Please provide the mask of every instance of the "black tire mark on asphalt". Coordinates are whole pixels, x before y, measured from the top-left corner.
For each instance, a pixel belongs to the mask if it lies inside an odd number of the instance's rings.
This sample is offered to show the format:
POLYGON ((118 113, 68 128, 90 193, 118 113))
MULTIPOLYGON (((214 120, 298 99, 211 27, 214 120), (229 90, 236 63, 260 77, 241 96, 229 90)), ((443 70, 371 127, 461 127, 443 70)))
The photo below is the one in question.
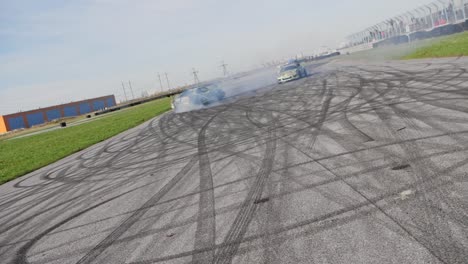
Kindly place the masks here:
MULTIPOLYGON (((213 183, 213 179, 210 162, 208 154, 209 154, 206 144, 206 133, 209 126, 216 117, 223 112, 219 112, 212 116, 203 126, 199 133, 198 140, 198 153, 200 185, 199 205, 197 227, 195 235, 194 248, 196 251, 204 248, 213 248, 215 244, 216 234, 216 225, 213 183)), ((198 264, 211 263, 214 257, 214 251, 204 251, 193 255, 191 263, 198 264)))
MULTIPOLYGON (((442 263, 447 263, 447 256, 438 248, 434 248, 432 242, 430 242, 417 231, 429 232, 433 235, 435 235, 434 239, 439 242, 442 238, 439 234, 441 229, 437 230, 436 229, 435 225, 440 226, 440 225, 445 226, 440 221, 432 212, 428 211, 430 209, 427 205, 431 203, 425 193, 421 196, 422 208, 424 211, 425 225, 415 230, 399 219, 382 209, 376 204, 375 205, 385 215, 399 226, 410 236, 442 263)), ((392 130, 385 117, 384 108, 374 107, 377 115, 388 129, 387 130, 391 137, 401 141, 401 137, 392 130)), ((406 144, 398 144, 404 152, 406 157, 414 157, 413 151, 419 149, 415 143, 408 143, 406 144)), ((414 164, 410 164, 414 169, 415 173, 413 174, 418 180, 426 177, 419 172, 422 168, 413 163, 414 164), (415 169, 419 167, 419 170, 415 169)), ((354 190, 362 195, 367 199, 368 199, 365 195, 353 186, 349 185, 354 190)), ((368 103, 375 106, 377 102, 370 102, 368 103)), ((369 98, 369 95, 365 93, 364 96, 369 98)), ((397 116, 401 117, 398 113, 394 112, 397 116)), ((444 228, 442 229, 446 230, 448 229, 444 228)))
MULTIPOLYGON (((246 243, 254 240, 281 234, 285 233, 292 230, 315 224, 325 223, 335 227, 337 223, 333 219, 361 209, 370 208, 365 215, 358 214, 350 219, 350 220, 366 216, 373 212, 380 211, 377 207, 373 206, 372 203, 377 203, 396 196, 406 189, 413 187, 418 186, 418 182, 380 195, 376 197, 370 198, 371 204, 367 201, 362 202, 328 213, 319 216, 315 216, 309 219, 297 222, 273 229, 268 233, 255 234, 245 237, 241 240, 235 242, 239 247, 241 243, 246 243)), ((163 257, 150 259, 143 261, 130 262, 132 264, 140 264, 164 262, 192 255, 198 253, 213 250, 210 248, 203 249, 183 252, 163 257)), ((226 244, 223 243, 216 245, 214 249, 220 250, 224 247, 233 245, 231 244, 226 244)), ((424 187, 430 190, 434 188, 438 188, 438 186, 433 186, 429 185, 424 187)), ((393 201, 386 206, 389 207, 395 206, 394 201, 393 201)), ((458 167, 462 164, 457 164, 450 169, 450 170, 458 167)), ((442 182, 441 185, 446 184, 450 184, 450 182, 442 182)), ((320 232, 325 229, 319 229, 314 232, 320 232)), ((415 196, 423 195, 421 193, 416 193, 415 196)), ((348 223, 348 221, 344 221, 343 224, 348 223)), ((461 163, 466 166, 466 162, 461 163)), ((399 203, 405 202, 404 200, 399 203)), ((380 207, 384 208, 386 207, 382 206, 380 207)), ((294 236, 298 236, 296 233, 294 236)))
POLYGON ((345 127, 348 127, 357 132, 364 142, 367 142, 374 141, 374 139, 353 124, 349 119, 349 106, 354 98, 361 92, 362 88, 363 87, 359 87, 356 89, 356 93, 353 93, 350 97, 348 102, 345 107, 343 111, 344 118, 343 123, 345 127))
POLYGON ((177 174, 154 195, 146 202, 136 211, 131 215, 122 223, 110 234, 91 250, 76 263, 78 264, 85 263, 89 263, 93 262, 96 258, 108 248, 133 225, 155 204, 169 192, 190 170, 195 164, 197 160, 194 156, 177 174))
POLYGON ((63 225, 82 215, 99 207, 118 198, 122 197, 130 193, 135 191, 136 190, 131 190, 120 194, 90 207, 71 216, 48 228, 19 248, 14 259, 11 263, 14 264, 25 264, 29 263, 27 259, 27 254, 30 249, 39 241, 53 231, 63 225))
MULTIPOLYGON (((280 182, 276 183, 272 181, 270 176, 266 195, 268 196, 268 204, 263 209, 258 220, 260 228, 260 233, 269 234, 274 230, 283 227, 283 223, 281 223, 282 208, 280 205, 284 205, 284 201, 279 201, 275 204, 274 197, 279 194, 285 193, 287 188, 286 183, 280 182)), ((272 239, 268 235, 262 239, 262 247, 264 263, 273 264, 279 264, 281 260, 281 256, 279 256, 279 252, 286 249, 281 249, 279 245, 281 245, 289 248, 289 245, 284 245, 285 239, 279 236, 275 237, 272 239)), ((283 148, 283 166, 287 166, 289 158, 289 148, 285 145, 283 148)), ((288 177, 289 171, 285 169, 280 175, 281 179, 288 177)))
MULTIPOLYGON (((449 226, 437 216, 440 209, 433 210, 436 208, 442 208, 447 207, 452 209, 454 213, 458 212, 452 207, 453 201, 449 199, 449 194, 442 188, 436 188, 430 195, 424 193, 421 200, 425 214, 426 221, 419 223, 419 228, 413 232, 418 235, 420 240, 424 242, 438 257, 449 263, 463 263, 464 257, 460 257, 466 255, 466 250, 455 243, 450 226, 449 226)), ((413 163, 418 165, 415 172, 415 177, 422 178, 431 173, 440 174, 440 169, 430 160, 423 160, 423 162, 413 163)), ((389 106, 397 117, 401 118, 406 123, 415 130, 414 117, 408 115, 408 112, 400 109, 395 104, 389 106)), ((408 156, 414 156, 421 151, 418 146, 413 143, 407 147, 402 146, 408 156)))
MULTIPOLYGON (((423 189, 432 189, 440 187, 438 186, 426 186, 433 180, 442 181, 446 184, 454 184, 451 182, 443 179, 439 176, 427 179, 423 181, 414 182, 400 187, 398 189, 392 190, 383 195, 379 196, 381 198, 372 198, 372 200, 379 201, 399 194, 400 192, 420 186, 424 186, 423 189)), ((301 192, 308 189, 314 189, 319 186, 331 183, 332 181, 325 181, 320 183, 312 184, 305 185, 304 188, 300 188, 292 190, 285 191, 280 193, 268 196, 269 200, 274 200, 297 192, 301 192)), ((178 225, 170 225, 160 229, 153 231, 156 232, 159 230, 163 231, 167 229, 168 230, 176 227, 180 227, 189 225, 197 219, 190 219, 189 221, 177 224, 178 225)), ((461 166, 466 165, 468 161, 463 161, 458 163, 451 167, 444 170, 444 173, 448 173, 451 171, 461 167, 461 166)), ((344 178, 350 178, 358 176, 358 175, 368 173, 369 169, 367 170, 361 171, 348 175, 342 177, 344 178)), ((227 212, 241 208, 236 206, 231 208, 220 209, 221 213, 227 212)), ((377 170, 390 167, 390 165, 389 164, 382 166, 373 169, 377 170)), ((127 237, 120 242, 120 243, 126 240, 132 240, 132 237, 127 237)), ((185 198, 188 196, 183 196, 175 199, 185 198)), ((162 203, 172 202, 173 201, 165 201, 162 203)), ((294 146, 293 147, 300 151, 301 150, 294 146)), ((195 195, 198 193, 193 193, 190 195, 195 195)), ((190 208, 190 204, 185 206, 190 208)), ((140 235, 149 235, 145 233, 140 235)))
MULTIPOLYGON (((261 198, 265 184, 272 170, 274 160, 276 151, 276 140, 271 140, 267 142, 263 161, 254 182, 247 195, 231 227, 222 244, 223 246, 216 253, 213 263, 231 263, 240 245, 240 242, 245 234, 258 205, 254 203, 261 198)), ((269 131, 269 137, 274 137, 274 131, 269 131)))

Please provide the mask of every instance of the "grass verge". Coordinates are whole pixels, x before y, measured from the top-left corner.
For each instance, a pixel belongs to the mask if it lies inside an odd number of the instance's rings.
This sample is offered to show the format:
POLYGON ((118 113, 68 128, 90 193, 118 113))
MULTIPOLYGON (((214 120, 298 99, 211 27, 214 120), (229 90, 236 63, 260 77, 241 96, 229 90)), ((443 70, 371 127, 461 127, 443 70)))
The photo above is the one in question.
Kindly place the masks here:
POLYGON ((136 126, 170 109, 170 98, 165 98, 133 107, 103 118, 76 126, 61 129, 21 138, 0 141, 0 184, 1 184, 38 169, 97 143, 105 140, 120 133, 136 126))
POLYGON ((408 55, 403 57, 403 59, 411 59, 434 58, 447 57, 464 56, 468 56, 468 32, 464 32, 448 36, 443 38, 438 41, 436 41, 427 46, 418 49, 412 53, 408 55))
POLYGON ((3 134, 0 135, 0 141, 21 136, 25 136, 31 134, 44 130, 57 127, 60 122, 64 121, 68 124, 76 122, 80 120, 83 120, 87 118, 83 115, 82 116, 72 117, 61 119, 55 120, 49 123, 47 123, 40 125, 35 126, 27 129, 14 131, 9 133, 3 134))

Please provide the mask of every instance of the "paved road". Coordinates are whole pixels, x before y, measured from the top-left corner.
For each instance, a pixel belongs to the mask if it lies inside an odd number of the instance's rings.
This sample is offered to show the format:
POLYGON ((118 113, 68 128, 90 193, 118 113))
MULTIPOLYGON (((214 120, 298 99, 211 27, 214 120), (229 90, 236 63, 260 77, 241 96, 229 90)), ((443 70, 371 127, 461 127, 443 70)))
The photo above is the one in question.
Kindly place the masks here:
POLYGON ((468 263, 468 86, 467 59, 450 60, 382 63, 334 62, 310 68, 315 74, 308 78, 278 86, 231 104, 205 110, 178 114, 170 113, 75 155, 0 187, 0 263, 389 263, 468 263))

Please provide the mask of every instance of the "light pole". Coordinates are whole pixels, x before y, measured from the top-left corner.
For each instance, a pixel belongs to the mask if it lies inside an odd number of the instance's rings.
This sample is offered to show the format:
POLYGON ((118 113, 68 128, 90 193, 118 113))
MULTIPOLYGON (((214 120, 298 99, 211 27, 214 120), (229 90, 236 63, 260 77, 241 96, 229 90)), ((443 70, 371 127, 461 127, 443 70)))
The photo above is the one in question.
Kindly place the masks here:
POLYGON ((383 35, 385 36, 382 36, 383 31, 385 33, 383 29, 381 26, 381 23, 377 24, 376 26, 378 30, 378 32, 380 39, 380 40, 384 40, 386 38, 386 34, 383 35))
POLYGON ((462 3, 463 18, 463 20, 466 20, 467 19, 466 14, 466 7, 467 3, 466 2, 465 4, 466 0, 463 0, 462 3))
POLYGON ((441 16, 440 18, 440 13, 439 6, 437 4, 433 3, 430 4, 433 5, 435 8, 436 9, 437 23, 439 25, 440 20, 441 16))
POLYGON ((367 43, 371 43, 372 41, 372 36, 371 32, 372 32, 371 28, 367 28, 365 31, 368 39, 366 40, 368 40, 367 43))
POLYGON ((402 16, 406 22, 405 29, 404 28, 405 34, 403 35, 407 36, 408 40, 408 44, 409 43, 411 42, 411 38, 412 28, 411 29, 412 23, 412 17, 413 15, 409 12, 407 12, 402 15, 402 16))
POLYGON ((426 10, 422 7, 420 7, 416 10, 419 11, 420 11, 424 18, 425 24, 425 28, 429 27, 430 21, 429 23, 428 16, 426 13, 428 11, 426 10))
POLYGON ((403 30, 402 26, 404 26, 404 20, 403 20, 401 15, 395 18, 398 23, 397 27, 398 31, 398 33, 400 36, 403 35, 403 30))
POLYGON ((408 20, 410 25, 410 29, 409 34, 415 31, 414 28, 415 25, 414 24, 415 19, 416 19, 414 14, 410 11, 406 13, 408 16, 408 20))
POLYGON ((434 28, 435 27, 434 18, 433 20, 433 15, 431 7, 427 6, 424 6, 429 10, 429 14, 431 21, 431 28, 434 28))
POLYGON ((442 5, 442 9, 445 16, 446 22, 447 23, 449 23, 449 19, 448 17, 447 10, 444 5, 445 5, 445 2, 441 0, 439 0, 439 3, 443 4, 442 5))
POLYGON ((458 20, 458 18, 455 6, 455 4, 454 0, 449 0, 449 6, 453 7, 451 9, 451 11, 453 15, 453 22, 459 21, 458 20))
POLYGON ((374 36, 377 42, 378 41, 380 40, 380 33, 378 28, 375 24, 374 26, 372 26, 373 31, 374 29, 374 36))

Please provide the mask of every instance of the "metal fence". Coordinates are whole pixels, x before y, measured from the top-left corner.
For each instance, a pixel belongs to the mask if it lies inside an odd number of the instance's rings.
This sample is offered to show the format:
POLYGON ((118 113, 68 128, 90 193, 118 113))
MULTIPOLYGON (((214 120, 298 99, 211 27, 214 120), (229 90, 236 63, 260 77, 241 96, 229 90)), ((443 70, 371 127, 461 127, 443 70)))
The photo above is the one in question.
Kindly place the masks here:
POLYGON ((347 37, 346 48, 352 47, 365 44, 382 42, 391 39, 397 39, 401 38, 403 40, 395 42, 411 42, 415 38, 419 38, 417 33, 431 32, 438 28, 465 23, 468 18, 468 0, 439 0, 426 5, 422 6, 395 17, 388 19, 357 33, 351 35, 347 37))

